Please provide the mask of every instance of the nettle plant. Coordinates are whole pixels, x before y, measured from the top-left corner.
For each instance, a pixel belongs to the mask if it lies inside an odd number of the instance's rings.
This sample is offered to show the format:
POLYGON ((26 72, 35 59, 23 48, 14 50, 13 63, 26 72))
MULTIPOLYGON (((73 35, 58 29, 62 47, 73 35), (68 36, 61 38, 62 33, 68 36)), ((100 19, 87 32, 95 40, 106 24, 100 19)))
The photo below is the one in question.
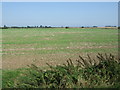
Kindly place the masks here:
POLYGON ((120 87, 120 59, 116 59, 112 54, 106 55, 108 54, 103 55, 99 53, 98 52, 97 59, 93 59, 89 56, 91 55, 87 55, 87 58, 85 59, 81 56, 78 57, 80 58, 76 60, 77 64, 74 64, 71 59, 67 60, 67 63, 62 65, 57 65, 56 67, 52 66, 47 63, 47 65, 51 68, 47 70, 42 70, 38 67, 32 64, 30 67, 30 70, 29 70, 25 73, 20 76, 15 82, 15 86, 13 87, 26 88, 87 88, 104 87, 120 87))

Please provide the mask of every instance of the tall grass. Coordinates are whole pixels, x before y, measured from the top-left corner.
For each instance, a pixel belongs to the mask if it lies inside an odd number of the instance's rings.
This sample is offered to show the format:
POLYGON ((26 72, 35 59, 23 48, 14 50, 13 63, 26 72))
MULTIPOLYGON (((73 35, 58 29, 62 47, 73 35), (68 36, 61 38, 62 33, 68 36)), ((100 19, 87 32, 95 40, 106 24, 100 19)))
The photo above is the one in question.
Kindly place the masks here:
POLYGON ((81 56, 80 55, 78 60, 76 60, 77 64, 74 64, 71 59, 68 60, 66 64, 60 65, 56 65, 58 66, 54 67, 48 64, 48 66, 51 68, 47 70, 42 70, 38 67, 32 64, 33 65, 29 66, 31 68, 19 76, 15 81, 14 79, 14 86, 12 87, 23 88, 100 88, 104 87, 109 88, 120 88, 120 59, 116 59, 113 55, 109 54, 110 55, 104 54, 106 55, 98 54, 97 57, 97 59, 93 59, 88 55, 87 59, 85 59, 81 56))

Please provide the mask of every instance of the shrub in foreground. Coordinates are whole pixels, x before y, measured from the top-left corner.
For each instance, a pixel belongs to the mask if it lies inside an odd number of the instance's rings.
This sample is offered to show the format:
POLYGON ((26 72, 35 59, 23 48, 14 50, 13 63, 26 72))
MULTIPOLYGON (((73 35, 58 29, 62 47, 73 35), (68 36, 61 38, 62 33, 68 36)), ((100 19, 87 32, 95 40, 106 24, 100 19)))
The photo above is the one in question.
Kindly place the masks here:
POLYGON ((98 88, 102 87, 111 88, 113 87, 120 88, 120 60, 115 58, 114 56, 110 54, 110 55, 105 54, 104 57, 102 54, 98 54, 96 60, 90 58, 89 54, 87 59, 83 59, 80 55, 78 60, 76 60, 77 62, 77 64, 73 64, 72 60, 70 58, 67 62, 67 64, 59 65, 55 66, 57 67, 52 67, 52 66, 48 64, 50 68, 50 69, 45 71, 40 69, 37 66, 33 65, 30 66, 31 69, 27 72, 23 74, 16 80, 15 79, 15 83, 14 87, 25 88, 98 88))

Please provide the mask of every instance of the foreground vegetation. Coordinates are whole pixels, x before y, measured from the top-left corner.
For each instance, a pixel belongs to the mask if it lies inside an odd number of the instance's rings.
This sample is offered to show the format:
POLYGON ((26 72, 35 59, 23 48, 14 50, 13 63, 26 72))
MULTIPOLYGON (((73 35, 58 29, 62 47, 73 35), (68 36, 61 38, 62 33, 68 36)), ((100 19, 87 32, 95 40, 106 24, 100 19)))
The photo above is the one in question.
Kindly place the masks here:
POLYGON ((3 71, 3 88, 8 88, 12 87, 17 88, 104 88, 120 88, 120 59, 115 58, 113 55, 109 54, 110 55, 104 54, 106 55, 98 54, 97 57, 97 59, 94 59, 89 56, 85 59, 83 57, 79 56, 79 59, 75 61, 78 63, 74 64, 71 59, 68 60, 66 64, 60 65, 56 65, 58 66, 54 67, 48 64, 48 65, 50 68, 46 70, 43 70, 38 67, 34 65, 28 66, 31 68, 27 69, 20 69, 12 71, 6 71, 8 72, 3 71))

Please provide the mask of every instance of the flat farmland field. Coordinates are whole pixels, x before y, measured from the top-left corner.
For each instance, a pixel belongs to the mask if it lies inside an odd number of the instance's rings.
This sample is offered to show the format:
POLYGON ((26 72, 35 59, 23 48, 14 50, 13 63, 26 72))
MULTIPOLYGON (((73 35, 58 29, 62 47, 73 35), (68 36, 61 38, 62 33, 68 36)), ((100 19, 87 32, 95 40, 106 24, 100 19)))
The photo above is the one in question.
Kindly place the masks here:
POLYGON ((88 55, 89 53, 92 57, 96 56, 97 53, 110 53, 116 56, 117 56, 118 52, 118 29, 107 29, 93 28, 95 29, 89 28, 67 28, 69 29, 61 28, 33 28, 27 29, 29 28, 24 28, 22 29, 2 29, 2 68, 5 69, 10 69, 23 68, 28 66, 26 65, 34 64, 41 67, 45 68, 47 66, 46 63, 48 63, 52 65, 62 64, 65 63, 68 58, 70 58, 74 61, 73 62, 77 59, 79 55, 84 56, 88 55))

